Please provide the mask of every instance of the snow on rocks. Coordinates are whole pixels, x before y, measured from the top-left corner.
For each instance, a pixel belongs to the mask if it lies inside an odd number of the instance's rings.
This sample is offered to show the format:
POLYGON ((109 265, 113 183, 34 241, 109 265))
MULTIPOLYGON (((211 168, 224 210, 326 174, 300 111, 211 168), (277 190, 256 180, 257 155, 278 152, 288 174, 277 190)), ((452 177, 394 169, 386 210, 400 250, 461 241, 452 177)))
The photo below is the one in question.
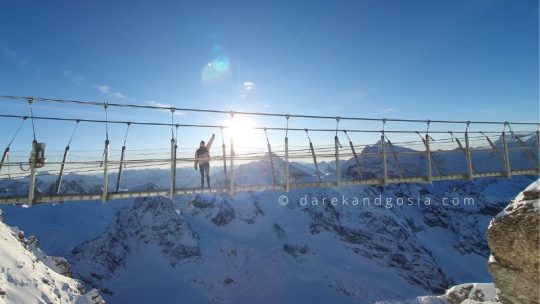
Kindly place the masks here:
POLYGON ((16 228, 11 228, 0 221, 0 303, 60 303, 93 304, 105 303, 101 297, 100 293, 95 289, 86 294, 81 283, 62 274, 61 272, 69 272, 69 266, 65 259, 48 256, 37 247, 37 241, 33 238, 25 239, 22 231, 16 228))

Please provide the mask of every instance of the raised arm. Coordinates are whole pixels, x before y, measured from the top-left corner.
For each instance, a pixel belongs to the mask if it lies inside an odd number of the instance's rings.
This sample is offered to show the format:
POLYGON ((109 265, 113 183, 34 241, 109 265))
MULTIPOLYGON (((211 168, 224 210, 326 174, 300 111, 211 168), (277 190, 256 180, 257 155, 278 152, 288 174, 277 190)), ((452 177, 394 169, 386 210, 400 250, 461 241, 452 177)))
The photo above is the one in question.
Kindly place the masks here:
POLYGON ((210 149, 215 138, 215 134, 212 134, 212 136, 206 146, 207 150, 211 150, 210 149))

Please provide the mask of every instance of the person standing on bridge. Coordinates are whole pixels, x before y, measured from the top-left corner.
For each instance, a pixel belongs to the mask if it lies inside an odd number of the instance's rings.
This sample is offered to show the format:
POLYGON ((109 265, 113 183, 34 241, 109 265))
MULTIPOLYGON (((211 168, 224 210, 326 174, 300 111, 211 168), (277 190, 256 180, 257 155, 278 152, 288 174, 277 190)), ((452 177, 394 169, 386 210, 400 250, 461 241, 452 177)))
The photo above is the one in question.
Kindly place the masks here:
POLYGON ((209 190, 210 188, 210 178, 209 174, 210 164, 210 156, 209 151, 214 140, 216 134, 212 134, 212 136, 207 145, 204 140, 200 142, 200 145, 195 154, 195 162, 194 166, 196 171, 198 165, 201 177, 201 188, 204 189, 204 180, 206 175, 206 179, 209 190))

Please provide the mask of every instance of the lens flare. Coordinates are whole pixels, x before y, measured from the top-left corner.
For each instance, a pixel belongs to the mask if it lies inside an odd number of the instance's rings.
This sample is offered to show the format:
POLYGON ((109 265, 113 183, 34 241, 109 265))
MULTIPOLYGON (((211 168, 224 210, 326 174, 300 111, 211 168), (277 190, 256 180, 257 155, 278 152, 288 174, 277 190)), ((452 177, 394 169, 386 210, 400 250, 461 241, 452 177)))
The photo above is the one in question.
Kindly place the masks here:
POLYGON ((208 85, 213 85, 221 82, 229 77, 231 73, 230 65, 230 61, 228 57, 224 53, 223 49, 218 46, 214 46, 212 50, 212 60, 205 65, 202 71, 202 76, 201 76, 203 84, 208 85))

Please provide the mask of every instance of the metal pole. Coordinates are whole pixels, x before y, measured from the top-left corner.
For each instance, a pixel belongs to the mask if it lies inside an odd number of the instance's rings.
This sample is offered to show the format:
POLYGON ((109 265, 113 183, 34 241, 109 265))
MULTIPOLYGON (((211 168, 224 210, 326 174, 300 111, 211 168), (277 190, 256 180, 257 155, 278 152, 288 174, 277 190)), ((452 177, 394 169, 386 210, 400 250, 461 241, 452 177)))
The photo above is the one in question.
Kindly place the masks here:
POLYGON ((472 180, 474 176, 473 177, 472 160, 471 150, 470 147, 468 134, 469 133, 465 132, 465 143, 466 147, 465 151, 467 164, 468 178, 470 180, 472 180))
POLYGON ((285 140, 285 188, 286 192, 289 192, 290 188, 290 182, 289 163, 289 159, 288 142, 288 138, 286 135, 285 140))
POLYGON ((223 161, 223 166, 225 181, 229 180, 228 179, 227 169, 226 158, 226 147, 225 143, 222 143, 222 147, 223 161))
POLYGON ((30 178, 29 183, 28 202, 28 206, 32 206, 34 202, 35 194, 35 189, 36 169, 35 165, 36 159, 36 155, 37 141, 34 139, 32 143, 32 147, 30 159, 29 158, 30 164, 30 178))
POLYGON ((0 162, 0 170, 1 170, 9 152, 10 148, 8 146, 4 151, 3 155, 0 162))
POLYGON ((230 142, 230 156, 231 154, 230 163, 230 182, 229 186, 230 186, 229 190, 229 194, 232 195, 234 195, 234 154, 235 156, 234 149, 234 141, 232 136, 231 135, 230 142))
POLYGON ((385 149, 385 138, 384 134, 382 135, 381 136, 381 149, 382 153, 383 169, 383 182, 386 187, 388 184, 388 178, 387 157, 385 149))
POLYGON ((536 136, 537 146, 539 149, 540 151, 540 130, 537 130, 536 132, 536 136))
POLYGON ((109 142, 108 138, 105 142, 104 155, 104 163, 103 161, 104 173, 103 188, 102 195, 102 202, 106 202, 108 198, 108 170, 109 150, 109 142))
POLYGON ((275 173, 273 161, 273 157, 271 149, 271 146, 269 142, 268 145, 267 143, 269 157, 270 163, 272 174, 273 181, 273 185, 274 187, 277 183, 275 173))
POLYGON ((336 168, 336 186, 339 187, 341 186, 341 173, 339 161, 339 141, 338 136, 335 136, 335 150, 336 168))
POLYGON ((177 150, 176 140, 173 138, 171 138, 171 163, 170 182, 169 197, 173 200, 175 188, 176 172, 176 148, 177 150))
POLYGON ((61 186, 61 184, 63 180, 63 173, 65 165, 66 160, 68 155, 69 147, 70 146, 66 146, 65 151, 63 157, 62 163, 60 169, 59 175, 57 180, 56 182, 56 186, 55 193, 57 196, 60 192, 61 186))
POLYGON ((510 179, 511 177, 511 172, 509 155, 506 138, 506 136, 505 132, 502 132, 502 141, 504 156, 504 168, 506 176, 506 177, 510 179))
POLYGON ((116 183, 116 187, 115 192, 119 192, 121 176, 122 174, 124 161, 125 155, 125 151, 126 147, 124 145, 122 148, 119 169, 116 183))
POLYGON ((432 157, 430 149, 430 139, 429 135, 426 134, 425 138, 426 156, 427 176, 427 181, 430 183, 432 183, 432 157))

